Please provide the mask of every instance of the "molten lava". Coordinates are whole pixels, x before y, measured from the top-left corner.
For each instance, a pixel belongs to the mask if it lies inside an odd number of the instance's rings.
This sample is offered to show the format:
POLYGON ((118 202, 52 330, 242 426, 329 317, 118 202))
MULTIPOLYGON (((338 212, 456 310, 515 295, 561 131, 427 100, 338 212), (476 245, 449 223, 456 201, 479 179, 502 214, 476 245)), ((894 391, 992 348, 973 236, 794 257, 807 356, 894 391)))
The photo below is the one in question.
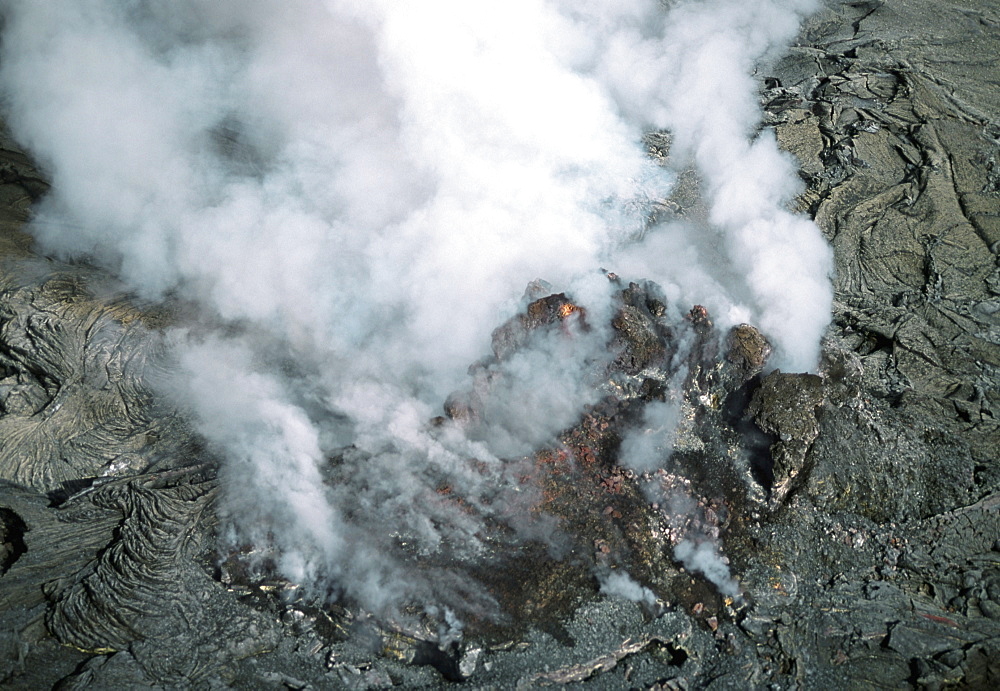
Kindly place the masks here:
POLYGON ((558 313, 560 318, 564 319, 568 317, 573 313, 579 310, 577 306, 571 303, 565 303, 559 307, 558 313))

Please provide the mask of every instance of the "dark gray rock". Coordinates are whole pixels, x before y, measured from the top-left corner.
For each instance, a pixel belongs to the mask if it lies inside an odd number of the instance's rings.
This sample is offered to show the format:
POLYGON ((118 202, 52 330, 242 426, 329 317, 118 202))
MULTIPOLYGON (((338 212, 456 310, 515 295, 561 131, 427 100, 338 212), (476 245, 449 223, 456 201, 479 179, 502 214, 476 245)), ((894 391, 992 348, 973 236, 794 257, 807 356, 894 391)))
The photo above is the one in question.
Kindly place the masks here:
POLYGON ((776 371, 764 378, 754 394, 748 409, 761 430, 774 436, 777 440, 771 447, 773 465, 772 504, 778 506, 796 487, 800 476, 806 469, 806 456, 820 432, 817 412, 824 402, 823 381, 820 376, 807 374, 786 374, 776 371))

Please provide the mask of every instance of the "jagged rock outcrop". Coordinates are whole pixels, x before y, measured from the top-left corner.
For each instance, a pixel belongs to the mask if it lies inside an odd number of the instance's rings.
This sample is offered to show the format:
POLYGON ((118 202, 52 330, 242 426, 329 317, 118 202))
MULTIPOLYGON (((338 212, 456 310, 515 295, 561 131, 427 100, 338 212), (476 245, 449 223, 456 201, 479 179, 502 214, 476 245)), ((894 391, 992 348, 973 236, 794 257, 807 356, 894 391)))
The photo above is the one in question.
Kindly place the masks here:
POLYGON ((770 490, 772 503, 775 507, 779 506, 798 485, 809 470, 806 459, 813 443, 819 435, 817 412, 824 402, 823 379, 817 375, 805 374, 786 374, 776 371, 764 378, 754 393, 748 409, 760 430, 775 437, 775 442, 770 447, 772 459, 770 490))

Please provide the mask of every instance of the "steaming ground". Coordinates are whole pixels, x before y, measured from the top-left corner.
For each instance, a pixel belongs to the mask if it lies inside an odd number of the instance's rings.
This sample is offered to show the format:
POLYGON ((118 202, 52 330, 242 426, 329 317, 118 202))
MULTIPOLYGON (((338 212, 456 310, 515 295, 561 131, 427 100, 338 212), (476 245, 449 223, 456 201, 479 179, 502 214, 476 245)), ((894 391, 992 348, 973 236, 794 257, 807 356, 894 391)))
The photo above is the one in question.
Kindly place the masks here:
MULTIPOLYGON (((553 526, 524 518, 533 497, 516 486, 517 457, 572 423, 592 392, 585 364, 603 359, 606 333, 578 331, 572 344, 544 342, 507 363, 509 385, 490 405, 496 429, 471 439, 455 427, 428 428, 447 394, 464 383, 466 367, 489 351, 490 330, 515 311, 525 284, 540 276, 569 292, 603 324, 609 290, 598 266, 661 282, 678 310, 695 302, 706 304, 721 324, 753 320, 773 339, 782 369, 812 369, 831 308, 830 253, 814 224, 785 210, 797 187, 794 167, 768 134, 755 135, 759 115, 753 69, 779 54, 813 4, 803 0, 615 3, 518 1, 493 6, 441 1, 409 6, 388 2, 81 0, 75 3, 5 3, 0 79, 13 132, 43 165, 54 186, 33 227, 42 249, 58 256, 86 257, 112 269, 146 299, 188 299, 203 311, 199 328, 170 334, 183 375, 171 388, 198 418, 202 434, 223 458, 232 540, 271 544, 287 577, 353 598, 370 610, 385 611, 408 599, 448 601, 456 607, 490 608, 474 591, 443 573, 414 574, 415 557, 480 554, 486 521, 508 522, 525 539, 547 538, 553 526), (651 203, 668 195, 675 175, 645 155, 643 133, 664 129, 674 137, 673 164, 697 168, 710 212, 708 224, 646 227, 651 203), (436 491, 444 485, 474 511, 461 510, 436 491)), ((662 459, 629 460, 648 469, 662 459)))

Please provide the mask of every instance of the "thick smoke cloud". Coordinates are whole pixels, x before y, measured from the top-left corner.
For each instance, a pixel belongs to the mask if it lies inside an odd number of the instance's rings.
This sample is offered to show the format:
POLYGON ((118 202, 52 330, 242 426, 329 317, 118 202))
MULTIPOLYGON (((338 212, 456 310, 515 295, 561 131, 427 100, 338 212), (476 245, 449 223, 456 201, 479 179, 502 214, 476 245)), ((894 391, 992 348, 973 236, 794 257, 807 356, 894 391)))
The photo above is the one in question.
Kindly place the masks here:
POLYGON ((796 190, 794 166, 765 134, 752 138, 759 114, 751 71, 790 41, 810 3, 799 0, 681 2, 667 8, 652 0, 611 3, 526 0, 505 3, 276 0, 79 0, 5 3, 0 75, 8 124, 52 178, 52 192, 40 206, 33 230, 44 252, 103 263, 147 299, 186 299, 202 310, 202 326, 170 336, 183 374, 173 393, 196 414, 205 437, 225 460, 227 505, 240 538, 272 542, 287 576, 345 592, 373 610, 413 597, 430 597, 442 574, 422 579, 404 566, 415 556, 479 553, 484 520, 501 520, 534 538, 552 527, 518 517, 532 497, 516 486, 517 463, 499 460, 556 434, 587 399, 589 386, 565 364, 601 357, 599 328, 570 355, 544 348, 508 364, 509 388, 494 404, 499 433, 469 438, 457 426, 429 427, 447 393, 465 384, 465 368, 488 351, 490 330, 513 312, 525 283, 540 276, 586 303, 597 318, 607 308, 608 287, 596 267, 632 267, 661 282, 672 298, 708 304, 722 321, 755 320, 775 341, 784 368, 811 369, 829 313, 829 251, 814 225, 784 209, 796 190), (706 227, 645 227, 650 203, 669 194, 674 175, 645 155, 642 134, 659 127, 672 132, 677 165, 695 165, 712 211, 706 227), (704 254, 714 246, 730 259, 728 269, 704 254))

